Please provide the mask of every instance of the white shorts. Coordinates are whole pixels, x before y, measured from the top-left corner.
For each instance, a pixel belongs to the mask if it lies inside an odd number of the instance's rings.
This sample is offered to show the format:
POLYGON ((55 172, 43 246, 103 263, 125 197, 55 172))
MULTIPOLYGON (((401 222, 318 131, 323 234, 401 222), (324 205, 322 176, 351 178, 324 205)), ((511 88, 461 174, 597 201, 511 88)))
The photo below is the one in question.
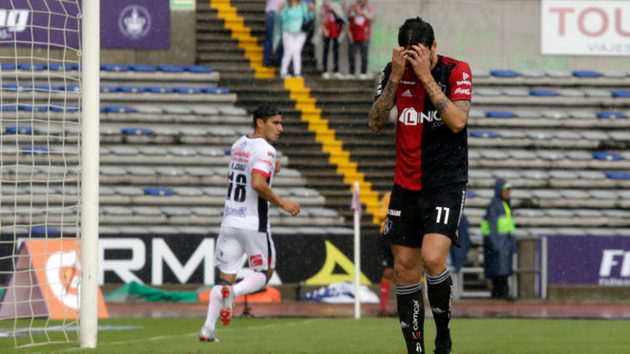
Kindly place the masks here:
POLYGON ((275 247, 271 236, 265 233, 261 232, 230 227, 221 227, 216 243, 215 254, 215 261, 216 265, 221 272, 225 274, 237 274, 242 266, 243 253, 246 253, 248 257, 249 268, 255 271, 266 271, 270 269, 275 269, 276 261, 276 256, 275 247))

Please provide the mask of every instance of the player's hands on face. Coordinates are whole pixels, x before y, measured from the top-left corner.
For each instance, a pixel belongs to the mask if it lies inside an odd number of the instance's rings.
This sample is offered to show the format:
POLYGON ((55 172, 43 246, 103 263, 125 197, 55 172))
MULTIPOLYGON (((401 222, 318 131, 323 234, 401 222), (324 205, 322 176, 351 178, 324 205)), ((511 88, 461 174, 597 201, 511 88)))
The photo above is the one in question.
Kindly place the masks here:
POLYGON ((390 78, 398 82, 403 76, 407 60, 407 51, 404 47, 400 46, 398 47, 394 47, 392 57, 392 70, 390 78))
POLYGON ((431 76, 431 52, 425 45, 417 44, 412 46, 408 53, 407 60, 411 65, 417 77, 423 82, 423 79, 431 76))
POLYGON ((293 216, 297 216, 299 214, 300 208, 300 204, 291 200, 285 199, 283 205, 282 203, 282 208, 293 216))

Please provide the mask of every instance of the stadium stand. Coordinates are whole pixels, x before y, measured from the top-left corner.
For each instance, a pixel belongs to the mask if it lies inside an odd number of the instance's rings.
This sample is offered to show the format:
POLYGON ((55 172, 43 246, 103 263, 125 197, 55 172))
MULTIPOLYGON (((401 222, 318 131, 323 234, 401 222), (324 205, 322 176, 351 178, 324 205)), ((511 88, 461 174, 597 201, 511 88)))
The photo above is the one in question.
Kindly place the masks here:
MULTIPOLYGON (((101 109, 101 226, 117 232, 165 233, 184 232, 208 233, 220 223, 225 193, 226 173, 230 145, 239 135, 251 132, 251 119, 246 110, 235 106, 236 95, 217 85, 220 74, 206 66, 198 65, 188 67, 106 64, 102 66, 101 109)), ((26 176, 42 174, 77 174, 76 168, 58 165, 63 161, 55 157, 63 152, 66 162, 78 163, 78 152, 75 139, 64 139, 64 133, 70 129, 77 130, 78 108, 64 106, 61 101, 41 102, 36 100, 37 105, 3 105, 3 144, 1 149, 4 166, 15 164, 14 168, 4 168, 2 173, 26 176), (39 115, 59 115, 64 111, 75 113, 65 125, 16 125, 15 115, 32 116, 35 123, 39 115), (52 162, 47 170, 31 166, 31 159, 52 162)), ((335 233, 344 228, 344 220, 333 211, 323 208, 324 198, 315 190, 306 188, 305 180, 298 171, 290 168, 288 158, 279 153, 283 168, 274 182, 303 204, 303 212, 297 219, 276 212, 271 219, 281 229, 294 234, 314 224, 335 228, 335 233)), ((2 185, 3 206, 14 202, 28 210, 25 195, 35 196, 35 203, 50 203, 49 210, 41 215, 32 216, 28 213, 3 213, 3 219, 16 217, 52 220, 66 214, 57 205, 68 198, 69 189, 78 186, 37 184, 37 178, 34 184, 2 185)), ((12 84, 10 78, 19 77, 23 66, 12 72, 3 70, 3 95, 30 88, 12 84)), ((42 89, 61 89, 61 85, 34 85, 42 89)))

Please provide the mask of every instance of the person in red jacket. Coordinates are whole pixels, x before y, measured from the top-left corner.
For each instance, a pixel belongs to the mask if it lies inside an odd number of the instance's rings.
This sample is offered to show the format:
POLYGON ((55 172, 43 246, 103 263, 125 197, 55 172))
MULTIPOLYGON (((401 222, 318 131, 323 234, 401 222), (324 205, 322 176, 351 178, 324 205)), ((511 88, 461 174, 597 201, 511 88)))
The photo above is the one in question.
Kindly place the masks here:
POLYGON ((361 79, 368 79, 367 72, 368 52, 371 34, 371 25, 374 18, 374 10, 371 4, 367 4, 367 0, 358 0, 350 6, 347 11, 347 15, 350 24, 348 29, 348 33, 350 41, 349 50, 349 75, 355 76, 355 62, 357 50, 360 52, 361 64, 361 79))
POLYGON ((333 66, 333 76, 336 78, 341 78, 339 71, 339 44, 342 39, 343 28, 348 22, 344 9, 345 7, 342 0, 324 0, 320 11, 323 42, 322 60, 323 72, 322 77, 326 79, 330 78, 330 73, 328 73, 328 57, 331 44, 332 44, 333 66))

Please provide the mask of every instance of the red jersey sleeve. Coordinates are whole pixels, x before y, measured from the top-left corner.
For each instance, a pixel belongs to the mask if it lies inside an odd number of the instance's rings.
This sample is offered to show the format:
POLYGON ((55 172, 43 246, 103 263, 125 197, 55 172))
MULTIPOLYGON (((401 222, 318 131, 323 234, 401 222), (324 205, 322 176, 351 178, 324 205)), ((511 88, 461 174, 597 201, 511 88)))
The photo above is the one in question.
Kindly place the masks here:
POLYGON ((470 68, 467 62, 459 62, 452 71, 449 78, 450 84, 450 93, 449 97, 451 101, 460 100, 471 100, 472 92, 472 77, 470 68))

